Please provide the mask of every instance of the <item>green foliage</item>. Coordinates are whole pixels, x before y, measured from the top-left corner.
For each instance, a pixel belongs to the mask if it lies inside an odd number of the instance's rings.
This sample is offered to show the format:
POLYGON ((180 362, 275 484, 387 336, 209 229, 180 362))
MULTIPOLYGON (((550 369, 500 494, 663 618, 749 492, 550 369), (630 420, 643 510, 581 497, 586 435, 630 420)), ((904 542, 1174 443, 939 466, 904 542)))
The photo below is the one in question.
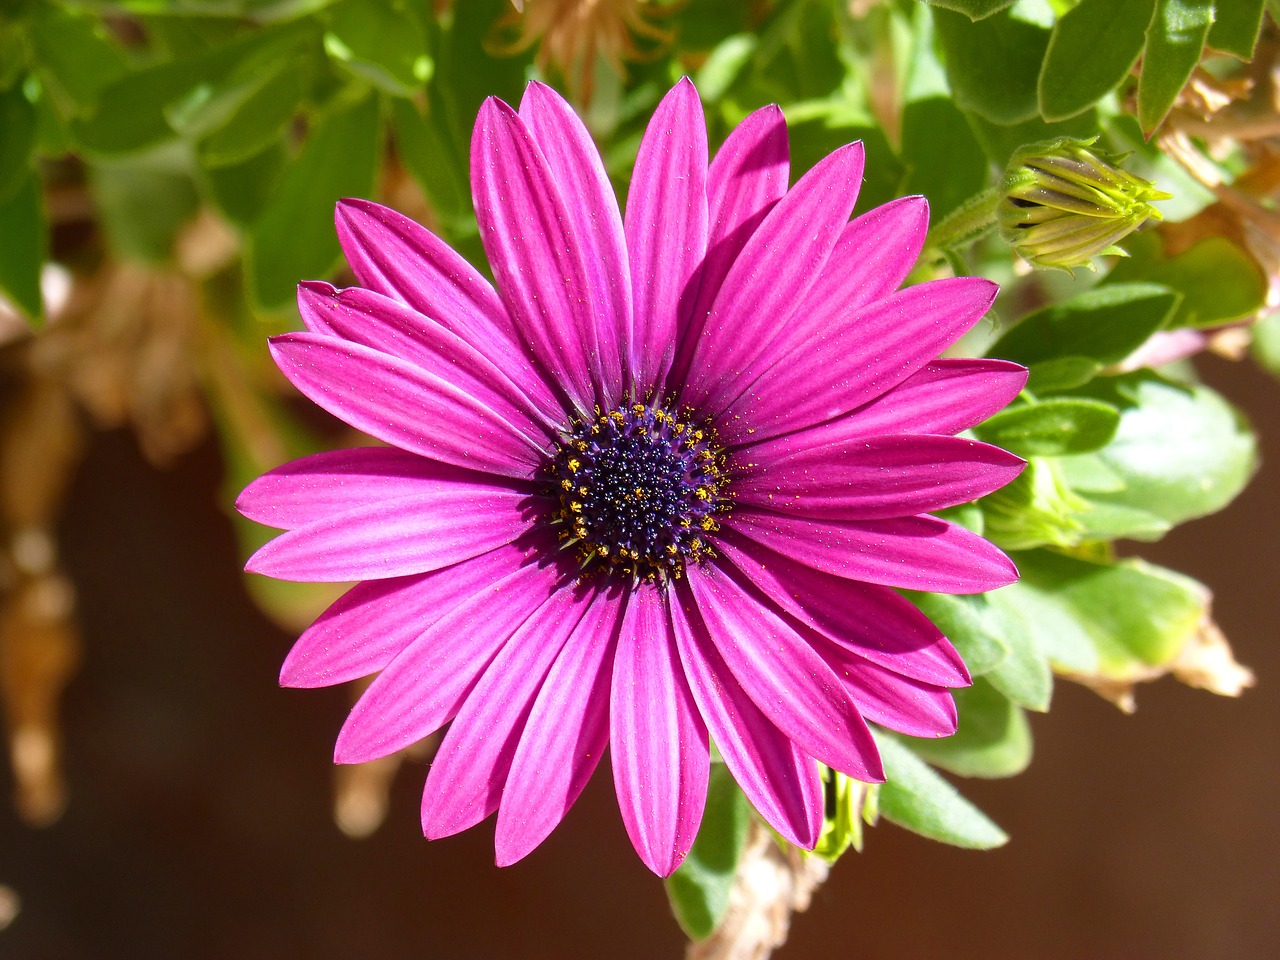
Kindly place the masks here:
POLYGON ((976 430, 980 438, 1023 456, 1059 456, 1096 450, 1106 445, 1114 435, 1120 420, 1119 411, 1111 404, 1084 398, 1054 398, 1013 407, 993 416, 976 430))
POLYGON ((979 678, 972 687, 956 691, 955 698, 960 719, 958 729, 953 736, 936 740, 919 739, 910 741, 912 749, 925 760, 952 773, 964 776, 990 778, 1013 776, 1023 771, 1031 762, 1032 744, 1030 728, 1023 710, 999 692, 989 681, 979 678))
POLYGON ((685 862, 665 881, 666 889, 675 917, 686 934, 696 940, 707 938, 715 931, 725 912, 737 865, 745 842, 750 814, 750 805, 722 763, 714 763, 712 767, 705 810, 699 832, 685 862))
POLYGON ((38 178, 30 172, 7 199, 0 200, 0 288, 28 318, 38 322, 43 316, 40 282, 41 264, 45 255, 47 229, 44 218, 38 178))
POLYGON ((1263 18, 1265 0, 1218 0, 1214 5, 1214 21, 1208 37, 1208 47, 1229 53, 1243 60, 1251 59, 1259 36, 1263 18))
POLYGON ((1162 121, 1199 61, 1215 17, 1215 0, 1158 0, 1155 12, 1148 28, 1138 92, 1138 116, 1145 131, 1152 131, 1162 121))
POLYGON ((1079 114, 1117 86, 1129 73, 1142 53, 1146 34, 1156 0, 1080 0, 1055 26, 1039 77, 1038 90, 1040 113, 1048 121, 1060 120, 1079 114))

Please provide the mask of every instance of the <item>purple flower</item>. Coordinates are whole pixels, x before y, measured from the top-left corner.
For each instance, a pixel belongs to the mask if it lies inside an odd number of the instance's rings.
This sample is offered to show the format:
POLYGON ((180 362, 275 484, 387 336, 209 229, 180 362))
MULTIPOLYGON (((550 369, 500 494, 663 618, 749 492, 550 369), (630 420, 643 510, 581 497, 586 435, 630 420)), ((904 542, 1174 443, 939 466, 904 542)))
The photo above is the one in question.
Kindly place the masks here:
POLYGON ((347 764, 389 755, 450 723, 426 780, 421 819, 427 837, 451 836, 496 812, 497 862, 514 863, 549 835, 582 790, 608 744, 623 822, 642 860, 658 874, 670 874, 687 854, 703 814, 711 742, 761 816, 791 843, 812 848, 823 824, 821 763, 865 782, 884 778, 867 720, 913 736, 947 736, 957 724, 950 689, 970 682, 963 661, 942 634, 893 588, 963 593, 993 590, 1017 578, 1011 561, 982 538, 926 513, 971 500, 1010 482, 1024 462, 1000 449, 953 436, 998 411, 1023 388, 1025 369, 995 360, 934 359, 987 312, 997 289, 974 277, 930 281, 898 291, 926 236, 927 202, 908 196, 850 221, 864 165, 860 143, 834 151, 789 189, 786 126, 776 106, 749 115, 709 163, 704 120, 694 85, 683 80, 661 102, 640 146, 624 218, 593 143, 570 107, 546 85, 530 84, 518 111, 493 98, 482 107, 473 136, 471 170, 478 221, 497 289, 434 235, 397 213, 361 200, 338 204, 337 229, 360 288, 302 283, 298 298, 307 332, 273 338, 272 355, 292 384, 327 411, 390 446, 322 453, 282 466, 250 484, 237 502, 242 514, 285 531, 250 558, 248 570, 287 580, 361 581, 306 630, 283 664, 283 685, 317 687, 378 673, 339 733, 335 760, 347 764))

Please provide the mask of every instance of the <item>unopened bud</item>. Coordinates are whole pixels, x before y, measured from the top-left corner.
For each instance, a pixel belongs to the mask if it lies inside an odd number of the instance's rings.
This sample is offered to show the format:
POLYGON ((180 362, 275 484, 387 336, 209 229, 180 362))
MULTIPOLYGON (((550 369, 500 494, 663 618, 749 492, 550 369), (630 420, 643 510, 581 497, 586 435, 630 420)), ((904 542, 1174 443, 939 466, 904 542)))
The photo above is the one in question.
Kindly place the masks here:
POLYGON ((1150 218, 1163 219, 1151 201, 1172 198, 1149 182, 1118 167, 1124 157, 1089 149, 1097 138, 1088 140, 1062 139, 1025 146, 1013 155, 1001 184, 997 216, 1002 237, 1031 265, 1069 270, 1089 264, 1093 255, 1126 253, 1114 245, 1150 218))
POLYGON ((1078 514, 1088 509, 1088 504, 1071 491, 1052 459, 1032 457, 1018 478, 981 500, 984 518, 984 535, 1003 548, 1009 550, 1021 550, 1044 546, 1072 547, 1080 543, 1085 529, 1076 518, 1078 514))

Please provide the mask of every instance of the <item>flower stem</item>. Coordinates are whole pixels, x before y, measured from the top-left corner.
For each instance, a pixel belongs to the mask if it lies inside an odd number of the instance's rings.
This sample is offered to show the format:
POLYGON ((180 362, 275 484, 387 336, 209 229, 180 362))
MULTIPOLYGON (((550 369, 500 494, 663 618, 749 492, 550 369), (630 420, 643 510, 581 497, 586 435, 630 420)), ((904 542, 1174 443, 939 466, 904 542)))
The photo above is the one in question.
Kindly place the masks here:
POLYGON ((944 253, 957 251, 977 241, 990 232, 996 226, 996 213, 999 193, 994 187, 972 196, 931 228, 926 241, 926 248, 940 251, 944 253))

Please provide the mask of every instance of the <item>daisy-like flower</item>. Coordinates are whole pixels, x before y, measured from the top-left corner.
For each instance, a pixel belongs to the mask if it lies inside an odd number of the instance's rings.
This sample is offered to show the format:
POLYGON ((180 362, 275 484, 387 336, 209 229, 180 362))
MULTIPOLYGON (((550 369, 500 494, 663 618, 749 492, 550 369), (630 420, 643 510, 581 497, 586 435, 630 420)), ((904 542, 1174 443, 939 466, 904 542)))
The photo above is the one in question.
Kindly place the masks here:
POLYGON ((450 723, 427 776, 421 811, 427 837, 451 836, 495 813, 498 863, 521 859, 562 820, 609 746, 616 791, 628 836, 649 868, 666 876, 685 856, 701 822, 712 743, 760 815, 789 842, 811 849, 823 828, 822 764, 868 783, 884 776, 867 720, 916 737, 952 734, 957 720, 950 689, 970 682, 963 661, 941 633, 893 588, 963 593, 991 590, 1017 578, 1008 557, 968 530, 927 514, 989 493, 1016 477, 1024 462, 995 447, 953 436, 1001 409, 1024 385, 1025 369, 995 360, 934 359, 987 312, 996 288, 981 278, 942 279, 898 290, 925 240, 927 203, 911 196, 850 220, 864 166, 860 143, 832 152, 789 189, 786 126, 776 106, 749 115, 709 162, 704 119, 694 85, 683 80, 663 99, 642 141, 623 217, 590 136, 565 101, 546 86, 530 84, 518 111, 493 98, 482 106, 471 146, 475 208, 497 289, 430 232, 390 210, 355 199, 338 204, 337 228, 359 288, 302 283, 298 299, 307 332, 274 337, 270 348, 284 375, 319 406, 389 446, 322 453, 280 467, 249 485, 237 503, 245 516, 285 530, 250 559, 248 570, 288 580, 361 581, 301 635, 280 677, 290 687, 324 686, 378 673, 338 734, 336 761, 350 764, 389 755, 450 723))

